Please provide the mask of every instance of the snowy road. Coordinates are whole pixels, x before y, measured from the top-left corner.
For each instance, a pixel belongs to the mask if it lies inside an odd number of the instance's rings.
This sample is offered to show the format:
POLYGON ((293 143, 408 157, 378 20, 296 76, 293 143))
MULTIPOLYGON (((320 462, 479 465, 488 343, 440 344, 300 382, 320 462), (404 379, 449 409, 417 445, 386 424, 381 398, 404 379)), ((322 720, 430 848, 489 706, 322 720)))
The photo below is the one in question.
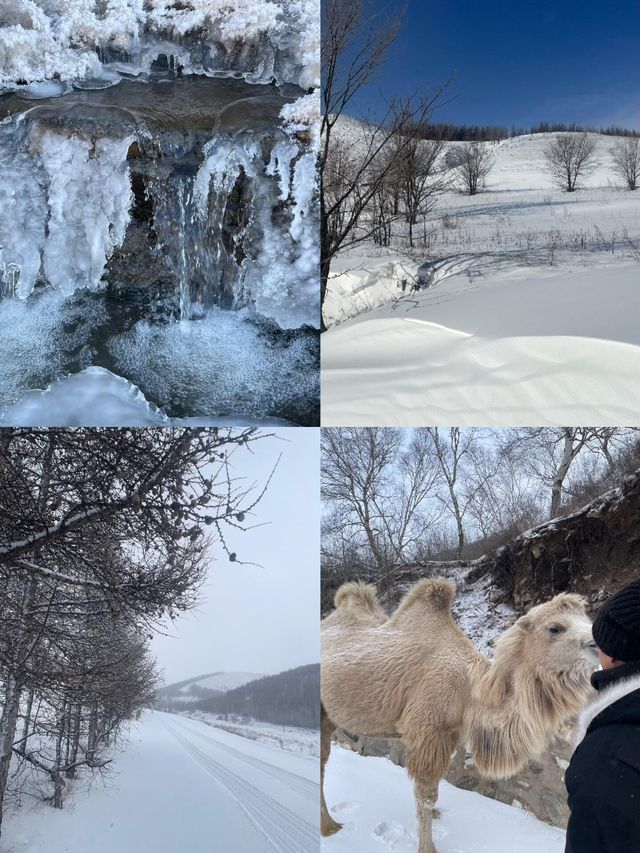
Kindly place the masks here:
POLYGON ((0 853, 140 853, 250 853, 314 853, 319 850, 319 769, 318 760, 260 744, 183 717, 149 711, 133 726, 129 743, 114 763, 114 773, 105 790, 96 785, 91 792, 80 791, 61 813, 42 805, 31 811, 27 809, 8 818, 0 853))

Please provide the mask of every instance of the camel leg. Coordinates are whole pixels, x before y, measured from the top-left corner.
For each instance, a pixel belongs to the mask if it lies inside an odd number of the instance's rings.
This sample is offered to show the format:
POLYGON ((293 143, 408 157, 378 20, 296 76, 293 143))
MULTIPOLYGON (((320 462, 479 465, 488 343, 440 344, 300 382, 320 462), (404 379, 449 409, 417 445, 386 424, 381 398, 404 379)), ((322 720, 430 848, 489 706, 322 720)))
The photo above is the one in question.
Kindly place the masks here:
POLYGON ((343 826, 336 822, 330 815, 326 802, 324 792, 324 781, 325 767, 329 757, 331 749, 331 737, 336 728, 327 715, 323 707, 321 705, 321 836, 329 836, 339 831, 343 826))
POLYGON ((432 836, 432 823, 435 803, 437 799, 437 783, 427 783, 416 780, 414 787, 419 833, 419 840, 418 853, 437 853, 432 836))

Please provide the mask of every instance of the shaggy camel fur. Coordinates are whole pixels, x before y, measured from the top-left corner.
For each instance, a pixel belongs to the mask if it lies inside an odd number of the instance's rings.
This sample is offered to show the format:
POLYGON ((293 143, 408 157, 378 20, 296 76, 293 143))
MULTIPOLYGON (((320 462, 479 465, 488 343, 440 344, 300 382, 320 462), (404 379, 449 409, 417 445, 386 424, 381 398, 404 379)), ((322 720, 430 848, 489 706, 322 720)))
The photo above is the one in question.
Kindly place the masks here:
MULTIPOLYGON (((345 584, 335 593, 335 611, 322 622, 322 704, 321 747, 321 783, 336 726, 358 735, 401 736, 404 745, 407 769, 414 782, 419 831, 419 853, 435 853, 432 837, 432 815, 440 779, 444 777, 454 751, 461 742, 466 744, 480 772, 491 779, 511 776, 547 747, 565 719, 581 710, 590 693, 590 675, 597 665, 596 650, 581 596, 563 593, 527 612, 496 641, 494 661, 485 660, 454 621, 450 611, 456 588, 450 580, 421 580, 409 591, 389 618, 378 604, 375 587, 359 583, 345 584)), ((321 802, 321 834, 329 835, 341 829, 328 812, 323 790, 321 802)))

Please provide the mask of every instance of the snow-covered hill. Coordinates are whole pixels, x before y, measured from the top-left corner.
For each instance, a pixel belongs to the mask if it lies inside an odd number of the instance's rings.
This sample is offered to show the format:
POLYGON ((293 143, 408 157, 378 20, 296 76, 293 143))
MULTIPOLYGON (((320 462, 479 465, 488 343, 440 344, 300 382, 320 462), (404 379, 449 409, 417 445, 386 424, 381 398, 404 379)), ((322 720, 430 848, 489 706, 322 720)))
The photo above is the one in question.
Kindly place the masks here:
MULTIPOLYGON (((412 785, 405 769, 394 765, 387 758, 363 757, 334 744, 325 779, 327 804, 334 818, 343 824, 343 829, 332 837, 323 839, 322 846, 323 853, 414 853, 417 848, 417 826, 412 785)), ((461 790, 443 782, 440 786, 437 806, 441 815, 434 823, 433 837, 438 853, 541 853, 563 853, 565 832, 546 825, 517 807, 506 805, 471 792, 461 790)))
MULTIPOLYGON (((618 139, 597 134, 594 167, 579 191, 569 194, 555 187, 545 165, 544 150, 553 134, 536 134, 486 144, 496 159, 485 190, 472 198, 452 189, 440 198, 425 227, 417 226, 415 246, 410 251, 401 226, 397 231, 393 247, 386 249, 367 243, 341 253, 333 264, 324 314, 331 329, 323 339, 323 424, 358 424, 507 424, 576 422, 637 423, 640 399, 636 377, 640 368, 640 288, 640 193, 623 189, 611 165, 611 150, 618 139)), ((358 125, 350 120, 340 130, 357 147, 358 125)))
POLYGON ((265 673, 231 672, 218 672, 195 680, 190 683, 205 688, 225 692, 235 689, 260 678, 264 677, 265 673))
POLYGON ((264 676, 265 674, 244 672, 216 672, 203 675, 165 686, 159 690, 160 701, 181 702, 193 702, 206 697, 208 691, 210 695, 224 693, 243 686, 264 676))

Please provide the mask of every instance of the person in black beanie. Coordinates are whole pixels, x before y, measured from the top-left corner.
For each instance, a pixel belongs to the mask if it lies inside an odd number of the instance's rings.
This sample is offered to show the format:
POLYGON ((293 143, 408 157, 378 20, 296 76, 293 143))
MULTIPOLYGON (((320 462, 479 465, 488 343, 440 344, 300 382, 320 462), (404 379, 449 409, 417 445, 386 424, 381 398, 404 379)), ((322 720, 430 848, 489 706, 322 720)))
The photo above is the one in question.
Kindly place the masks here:
POLYGON ((565 776, 570 812, 565 853, 640 853, 640 580, 636 580, 615 594, 600 608, 593 625, 593 637, 598 647, 602 670, 595 672, 591 680, 599 695, 581 716, 577 746, 565 776))

